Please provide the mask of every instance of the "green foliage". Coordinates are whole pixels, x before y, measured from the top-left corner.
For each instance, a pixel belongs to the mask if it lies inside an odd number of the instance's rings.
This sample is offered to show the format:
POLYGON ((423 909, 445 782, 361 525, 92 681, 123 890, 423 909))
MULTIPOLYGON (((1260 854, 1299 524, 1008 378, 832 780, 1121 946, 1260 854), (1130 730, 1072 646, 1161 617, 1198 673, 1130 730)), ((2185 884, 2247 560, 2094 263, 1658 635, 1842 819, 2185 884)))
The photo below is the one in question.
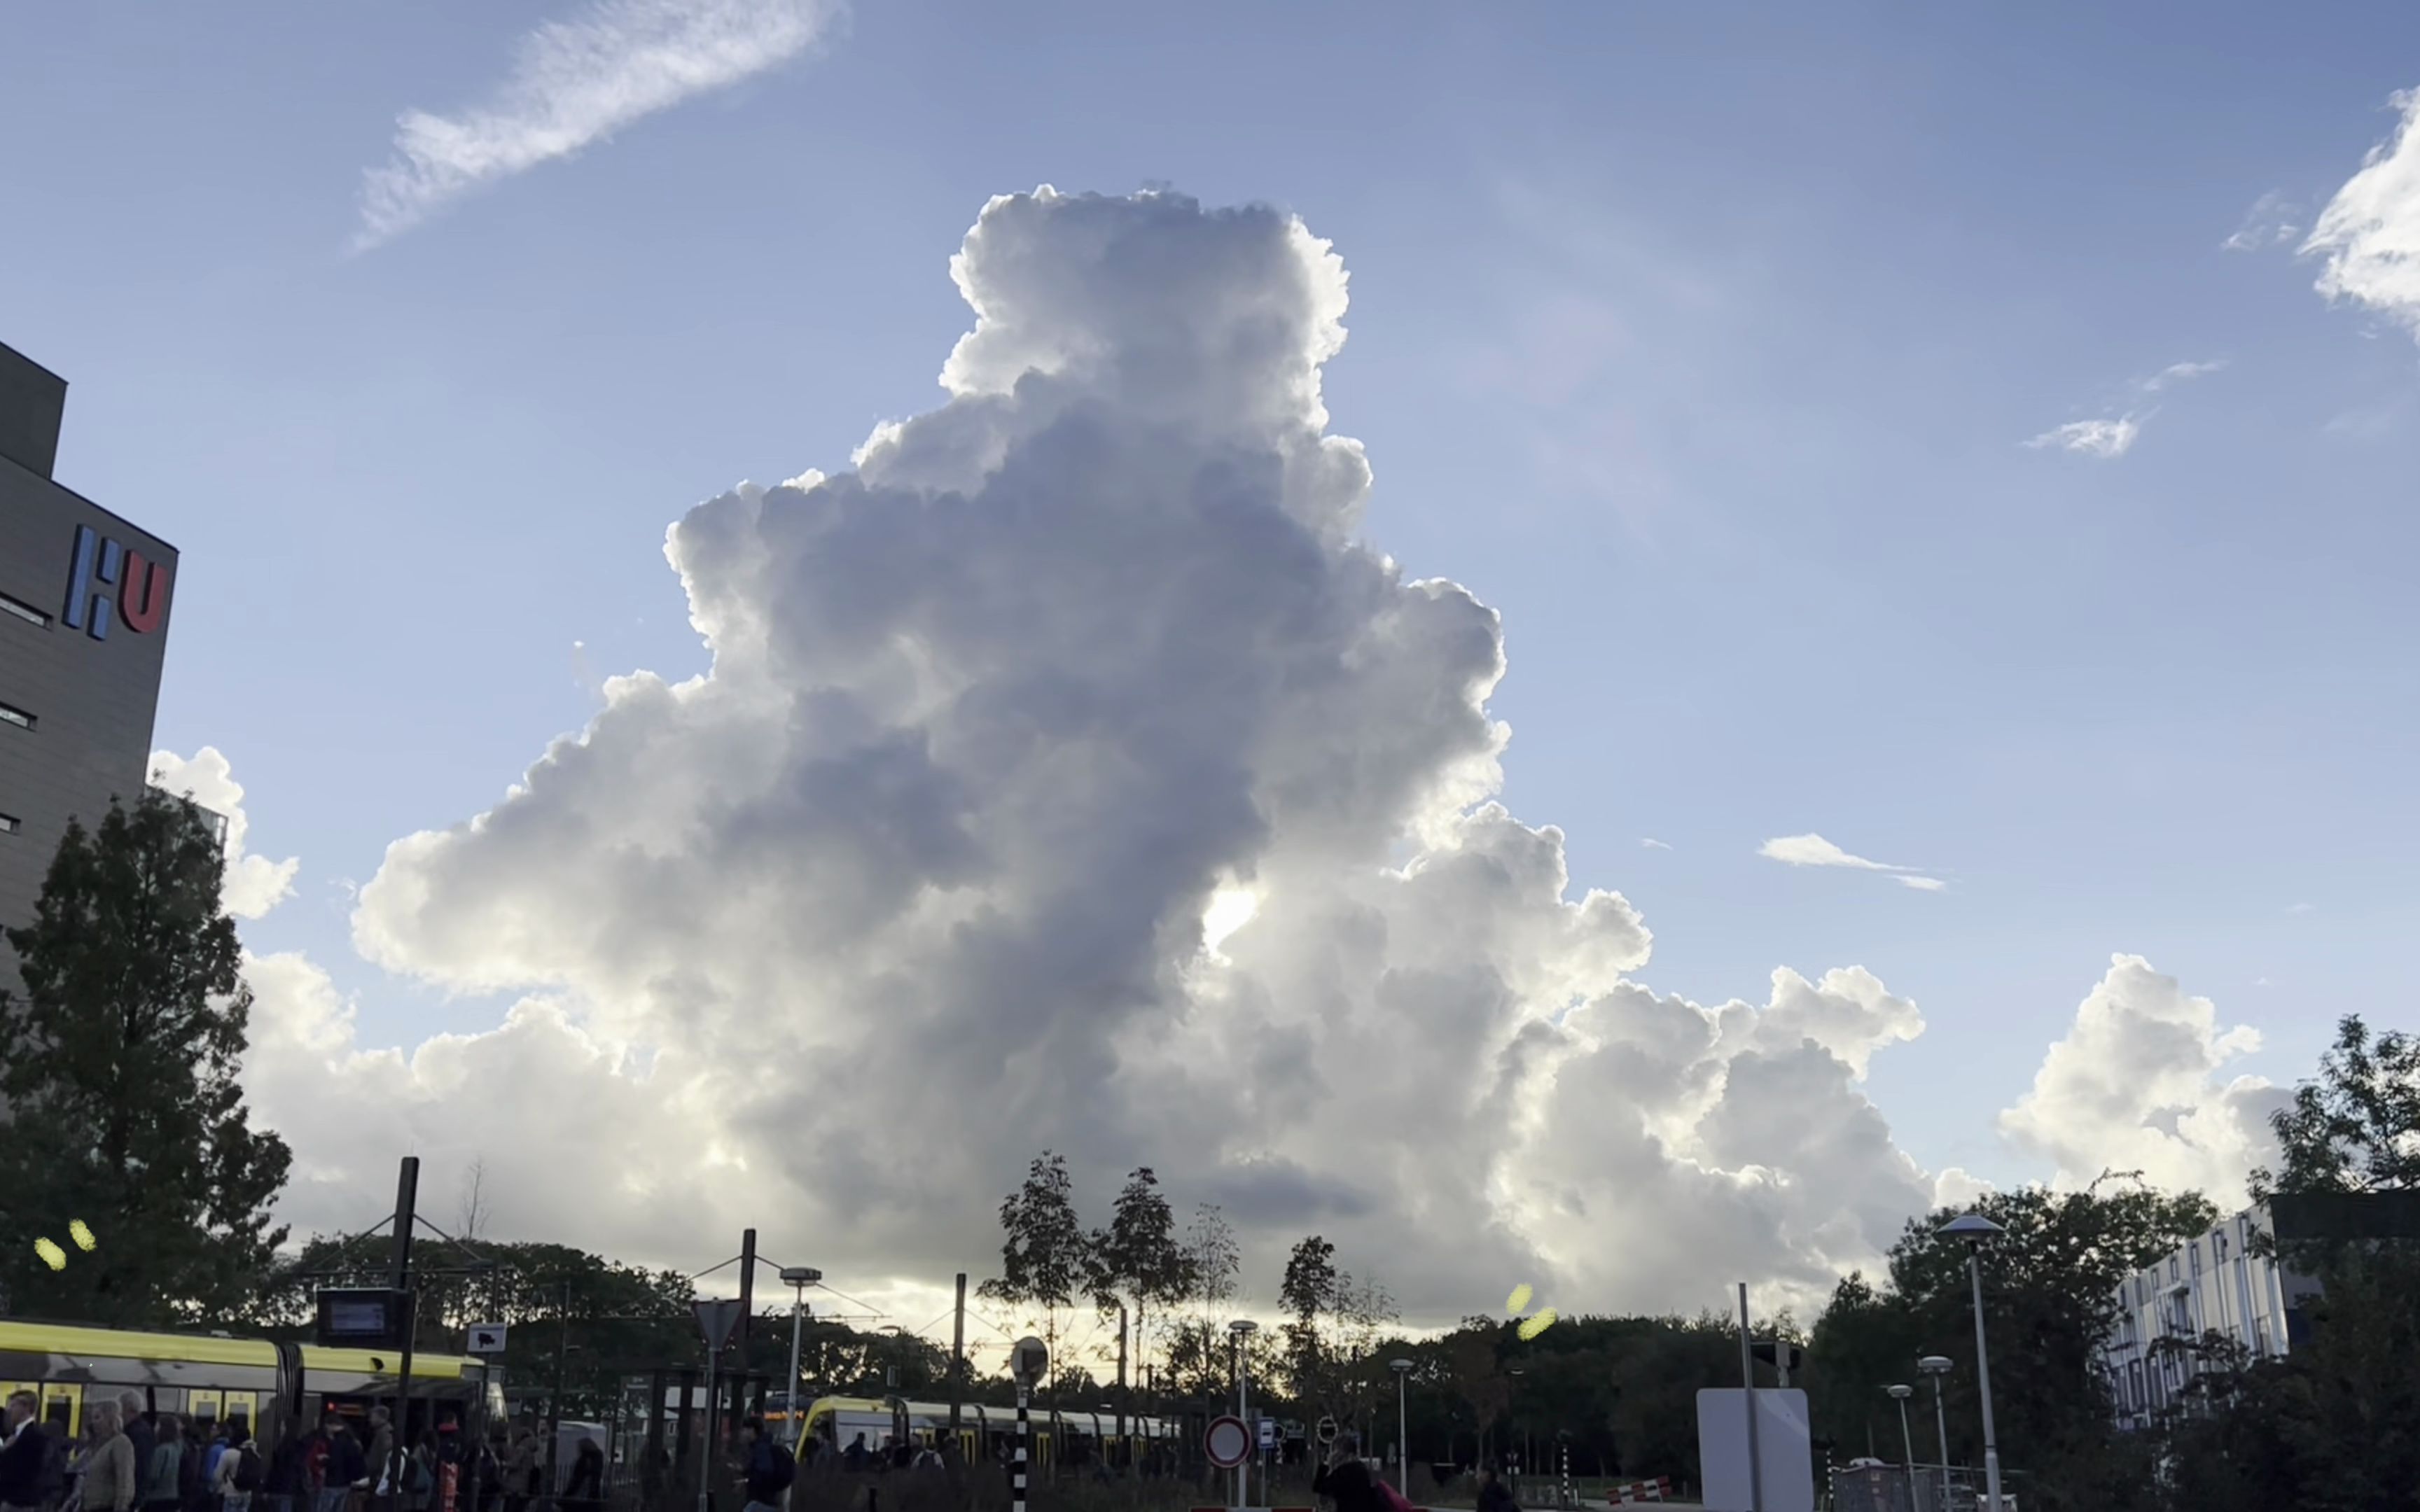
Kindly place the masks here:
POLYGON ((1032 1163, 1025 1183, 1003 1201, 999 1217, 1004 1234, 1001 1275, 980 1284, 980 1296, 1017 1304, 1035 1304, 1044 1309, 1046 1339, 1056 1365, 1059 1312, 1072 1305, 1078 1294, 1098 1272, 1090 1236, 1079 1222, 1074 1199, 1072 1180, 1063 1157, 1046 1150, 1032 1163))
MULTIPOLYGON (((2119 1179, 2105 1179, 2087 1191, 2058 1194, 2036 1188, 1989 1195, 1975 1207, 2007 1231, 1984 1250, 1981 1269, 1996 1421, 2001 1440, 2028 1472, 2028 1507, 2115 1507, 2134 1483, 2115 1450, 2110 1402, 2097 1350, 2116 1319, 2116 1290, 2123 1279, 2211 1226, 2215 1211, 2200 1196, 2165 1194, 2119 1179)), ((1898 1415, 1882 1393, 1891 1383, 1919 1384, 1916 1357, 1939 1353, 1960 1363, 1946 1383, 1951 1459, 1980 1464, 1979 1409, 1975 1382, 1974 1316, 1966 1243, 1935 1233, 1957 1213, 1946 1209, 1910 1223, 1890 1253, 1888 1283, 1879 1289, 1854 1274, 1841 1283, 1812 1336, 1809 1391, 1816 1435, 1847 1454, 1863 1454, 1869 1442, 1896 1442, 1898 1415)))
POLYGON ((32 924, 8 932, 25 991, 0 995, 0 1041, 10 1052, 0 1080, 12 1180, 0 1184, 0 1289, 16 1312, 125 1326, 225 1319, 251 1304, 286 1233, 270 1223, 271 1206, 287 1173, 291 1153, 276 1134, 251 1128, 238 1080, 251 1003, 233 922, 220 907, 224 855, 213 829, 192 805, 149 790, 131 808, 114 804, 95 833, 71 824, 51 865, 32 924), (54 1273, 18 1236, 64 1235, 74 1218, 88 1224, 100 1244, 54 1273))
POLYGON ((2319 1077, 2298 1088, 2292 1103, 2272 1115, 2272 1124, 2281 1146, 2281 1168, 2255 1173, 2255 1194, 2356 1193, 2411 1189, 2420 1185, 2420 1039, 2397 1030, 2372 1036, 2359 1015, 2342 1018, 2335 1045, 2323 1055, 2319 1077))

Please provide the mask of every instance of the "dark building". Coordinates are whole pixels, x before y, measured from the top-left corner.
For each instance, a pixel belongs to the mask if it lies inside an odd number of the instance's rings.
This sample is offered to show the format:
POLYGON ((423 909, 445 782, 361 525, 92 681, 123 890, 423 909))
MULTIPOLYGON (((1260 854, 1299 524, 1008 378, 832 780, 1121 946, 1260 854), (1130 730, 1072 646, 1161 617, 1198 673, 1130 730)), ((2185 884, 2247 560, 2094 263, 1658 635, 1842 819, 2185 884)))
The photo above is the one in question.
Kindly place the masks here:
MULTIPOLYGON (((174 548, 53 480, 67 382, 6 346, 0 346, 0 926, 20 926, 30 919, 49 865, 70 818, 95 826, 114 798, 133 802, 145 786, 178 563, 174 548)), ((0 987, 16 987, 15 957, 0 935, 0 987)))

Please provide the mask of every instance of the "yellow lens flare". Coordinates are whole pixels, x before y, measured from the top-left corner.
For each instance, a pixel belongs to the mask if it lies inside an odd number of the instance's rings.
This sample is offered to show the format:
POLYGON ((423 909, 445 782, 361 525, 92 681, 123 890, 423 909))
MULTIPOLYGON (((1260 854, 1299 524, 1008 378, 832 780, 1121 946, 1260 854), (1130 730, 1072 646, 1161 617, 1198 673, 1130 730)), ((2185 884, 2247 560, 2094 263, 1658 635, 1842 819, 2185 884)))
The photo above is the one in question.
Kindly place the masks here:
POLYGON ((66 1263, 66 1253, 53 1241, 45 1237, 38 1239, 35 1242, 36 1252, 53 1271, 62 1271, 66 1263))
POLYGON ((71 1238, 81 1250, 89 1253, 97 1249, 97 1240, 90 1228, 80 1219, 71 1221, 70 1230, 71 1238))
POLYGON ((1534 1340, 1558 1319, 1554 1308, 1548 1307, 1524 1321, 1517 1330, 1519 1338, 1525 1341, 1534 1340))
POLYGON ((1526 1311, 1533 1294, 1533 1287, 1525 1283, 1516 1287, 1510 1296, 1506 1304, 1506 1311, 1509 1316, 1516 1316, 1526 1311))

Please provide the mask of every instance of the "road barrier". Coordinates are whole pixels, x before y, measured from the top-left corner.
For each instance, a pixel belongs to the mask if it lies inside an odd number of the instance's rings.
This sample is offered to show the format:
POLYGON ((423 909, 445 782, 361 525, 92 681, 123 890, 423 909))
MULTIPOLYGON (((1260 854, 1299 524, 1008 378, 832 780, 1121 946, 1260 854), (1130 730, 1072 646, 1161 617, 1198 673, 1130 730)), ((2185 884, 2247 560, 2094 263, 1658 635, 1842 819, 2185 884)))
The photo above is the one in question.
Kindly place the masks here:
POLYGON ((1608 1505, 1666 1502, 1671 1499, 1672 1488, 1668 1477, 1659 1476, 1651 1480, 1619 1483, 1607 1489, 1608 1505))

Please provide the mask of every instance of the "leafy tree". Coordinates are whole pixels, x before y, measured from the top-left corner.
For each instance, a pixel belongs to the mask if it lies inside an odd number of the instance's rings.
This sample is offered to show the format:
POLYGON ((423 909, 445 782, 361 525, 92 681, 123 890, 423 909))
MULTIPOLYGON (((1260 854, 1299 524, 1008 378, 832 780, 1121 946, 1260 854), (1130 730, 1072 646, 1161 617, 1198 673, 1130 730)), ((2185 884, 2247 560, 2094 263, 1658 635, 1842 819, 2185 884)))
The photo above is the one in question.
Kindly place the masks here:
POLYGON ((2271 1117, 2281 1149, 2281 1168, 2256 1172, 2253 1188, 2258 1198, 2280 1193, 2361 1193, 2420 1188, 2420 1039, 2400 1030, 2373 1036, 2358 1015, 2342 1018, 2335 1045, 2322 1056, 2319 1077, 2298 1088, 2292 1103, 2271 1117))
POLYGON ((1330 1384, 1324 1377, 1324 1359, 1319 1319, 1337 1304, 1342 1277, 1334 1262, 1335 1245, 1319 1235, 1310 1235, 1295 1243, 1289 1257, 1280 1289, 1280 1303, 1290 1317, 1284 1327, 1288 1376, 1295 1397, 1308 1405, 1326 1396, 1330 1384))
POLYGON ((22 1312, 116 1324, 219 1322, 245 1308, 269 1273, 287 1231, 271 1224, 271 1205, 287 1175, 291 1153, 276 1134, 252 1129, 238 1081, 252 998, 240 977, 241 949, 220 900, 225 856, 213 828, 191 803, 149 790, 131 808, 114 803, 95 832, 71 823, 51 864, 32 923, 7 932, 24 988, 22 994, 0 993, 0 1041, 10 1052, 0 1076, 1 1128, 17 1179, 0 1185, 0 1291, 22 1312), (99 1243, 54 1273, 35 1255, 29 1237, 46 1234, 64 1243, 73 1220, 85 1222, 99 1243))
POLYGON ((1115 1309, 1122 1298, 1130 1300, 1137 1353, 1132 1374, 1140 1378, 1147 1356, 1147 1311, 1153 1304, 1169 1305, 1183 1300, 1190 1286, 1190 1258, 1175 1232, 1172 1211, 1151 1167, 1134 1169, 1117 1198, 1109 1228, 1094 1235, 1091 1244, 1094 1272, 1093 1286, 1095 1301, 1104 1313, 1115 1309))
POLYGON ((1001 1275, 980 1284, 978 1294, 996 1301, 1041 1306, 1054 1384, 1051 1394, 1053 1421, 1057 1413, 1056 1379, 1065 1366, 1059 1349, 1058 1317, 1099 1273, 1090 1235, 1080 1223, 1074 1200, 1072 1181, 1064 1157, 1047 1150, 1032 1162, 1025 1183, 1003 1201, 999 1216, 1004 1235, 1001 1275))

